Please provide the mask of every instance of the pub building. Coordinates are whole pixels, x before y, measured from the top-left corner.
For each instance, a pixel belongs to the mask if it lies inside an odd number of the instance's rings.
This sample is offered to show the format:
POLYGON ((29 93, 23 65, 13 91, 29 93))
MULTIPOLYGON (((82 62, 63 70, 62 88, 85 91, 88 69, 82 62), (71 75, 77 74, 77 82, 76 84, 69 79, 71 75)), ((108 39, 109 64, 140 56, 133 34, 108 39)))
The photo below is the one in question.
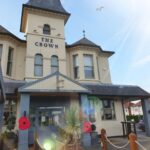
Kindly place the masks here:
POLYGON ((18 130, 19 139, 18 146, 18 150, 27 150, 28 144, 32 142, 29 139, 29 134, 30 128, 27 130, 19 130, 18 125, 18 119, 26 113, 27 117, 30 119, 32 128, 36 127, 40 128, 44 120, 46 126, 47 126, 54 122, 61 128, 62 116, 69 107, 80 108, 87 118, 89 120, 96 126, 96 129, 99 134, 101 129, 106 128, 108 136, 118 136, 122 135, 122 126, 121 122, 126 120, 123 105, 124 100, 137 100, 141 99, 142 103, 147 135, 150 136, 150 108, 148 99, 150 94, 138 86, 128 85, 112 85, 108 59, 115 53, 112 51, 107 51, 84 36, 79 40, 71 44, 67 44, 65 40, 65 26, 68 20, 71 15, 63 7, 60 0, 30 0, 25 4, 23 4, 22 9, 20 31, 24 33, 26 38, 25 40, 20 39, 2 26, 0 26, 0 50, 1 68, 2 72, 1 76, 1 92, 0 115, 0 124, 2 129, 3 115, 3 106, 4 108, 4 113, 11 111, 17 117, 16 122, 16 130, 18 130), (91 115, 94 119, 90 119, 91 115), (46 121, 51 119, 51 122, 46 121))

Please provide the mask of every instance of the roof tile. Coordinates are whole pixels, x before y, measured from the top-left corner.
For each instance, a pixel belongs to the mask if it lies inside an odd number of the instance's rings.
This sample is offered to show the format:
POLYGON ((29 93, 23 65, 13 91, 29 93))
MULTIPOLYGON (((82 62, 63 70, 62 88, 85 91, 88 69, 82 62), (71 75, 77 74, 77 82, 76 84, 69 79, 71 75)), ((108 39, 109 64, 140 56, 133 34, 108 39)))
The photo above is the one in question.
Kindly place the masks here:
POLYGON ((128 97, 136 97, 143 98, 145 97, 150 98, 150 93, 147 92, 141 88, 137 86, 123 85, 119 85, 103 84, 85 84, 85 86, 87 86, 92 92, 92 94, 104 96, 113 96, 128 97))
POLYGON ((61 0, 29 0, 26 4, 26 5, 35 7, 48 10, 52 11, 61 12, 59 13, 69 14, 63 7, 60 1, 61 0))

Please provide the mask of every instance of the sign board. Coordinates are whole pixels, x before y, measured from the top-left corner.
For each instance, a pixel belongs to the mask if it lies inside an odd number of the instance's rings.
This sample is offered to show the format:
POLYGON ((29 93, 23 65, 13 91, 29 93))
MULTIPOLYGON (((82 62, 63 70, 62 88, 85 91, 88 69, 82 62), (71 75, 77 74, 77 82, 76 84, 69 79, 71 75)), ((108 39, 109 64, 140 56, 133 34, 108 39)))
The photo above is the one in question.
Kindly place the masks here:
POLYGON ((35 46, 40 47, 50 48, 54 48, 58 49, 58 44, 56 43, 54 43, 54 39, 45 37, 41 37, 41 40, 37 42, 35 42, 35 46))

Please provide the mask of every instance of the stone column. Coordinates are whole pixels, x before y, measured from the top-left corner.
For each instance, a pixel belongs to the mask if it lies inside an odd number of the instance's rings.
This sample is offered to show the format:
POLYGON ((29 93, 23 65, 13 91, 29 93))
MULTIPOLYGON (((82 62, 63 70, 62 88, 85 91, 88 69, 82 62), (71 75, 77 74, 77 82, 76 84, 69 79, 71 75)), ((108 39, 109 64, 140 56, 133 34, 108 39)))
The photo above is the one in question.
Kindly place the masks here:
POLYGON ((146 135, 149 136, 150 136, 150 100, 148 99, 145 99, 141 100, 143 111, 144 120, 145 126, 146 135))
MULTIPOLYGON (((18 115, 21 117, 24 115, 24 111, 26 111, 26 114, 28 117, 29 113, 30 98, 30 95, 28 94, 21 93, 20 101, 19 110, 20 114, 18 115)), ((19 130, 19 139, 18 146, 18 150, 28 150, 28 130, 19 130)))

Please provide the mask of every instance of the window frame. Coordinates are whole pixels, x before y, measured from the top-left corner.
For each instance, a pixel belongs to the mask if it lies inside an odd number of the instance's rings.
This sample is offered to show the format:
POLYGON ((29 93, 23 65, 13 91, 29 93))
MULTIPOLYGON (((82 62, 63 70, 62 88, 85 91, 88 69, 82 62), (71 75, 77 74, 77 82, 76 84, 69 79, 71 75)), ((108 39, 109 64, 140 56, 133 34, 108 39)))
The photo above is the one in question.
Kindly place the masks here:
MULTIPOLYGON (((83 62, 84 62, 84 77, 85 77, 85 79, 95 79, 95 73, 94 73, 94 60, 93 60, 93 55, 92 54, 83 54, 83 62), (88 57, 91 57, 91 65, 87 65, 85 64, 85 57, 89 56, 88 57), (86 68, 90 68, 90 71, 92 76, 87 76, 86 71, 88 70, 86 68)), ((88 71, 89 71, 89 70, 88 71)))
POLYGON ((79 79, 79 72, 80 74, 79 69, 79 62, 78 64, 79 59, 79 55, 77 54, 76 54, 72 56, 73 58, 73 71, 74 79, 79 79))
POLYGON ((100 100, 102 101, 101 116, 101 120, 106 121, 110 121, 118 119, 116 117, 115 103, 115 100, 113 99, 104 99, 100 100), (106 114, 105 112, 107 111, 111 111, 111 117, 110 115, 111 118, 107 118, 108 115, 109 117, 110 114, 106 114), (103 103, 107 101, 107 103, 109 103, 107 107, 106 105, 104 109, 104 106, 105 104, 103 103))
POLYGON ((7 66, 6 75, 11 76, 12 76, 13 64, 13 57, 14 53, 13 55, 14 51, 14 48, 10 47, 9 46, 8 53, 7 62, 7 66))
POLYGON ((43 29, 43 34, 48 35, 52 34, 51 33, 51 28, 49 24, 44 24, 43 29))
POLYGON ((51 73, 55 73, 55 72, 59 71, 59 59, 57 55, 52 55, 51 58, 51 73), (54 57, 55 58, 57 59, 56 63, 57 61, 57 65, 56 65, 52 62, 54 57), (54 68, 55 68, 55 69, 54 70, 54 68))
POLYGON ((0 62, 2 58, 3 47, 3 44, 0 44, 0 62))
POLYGON ((39 53, 37 53, 36 55, 35 53, 34 64, 34 76, 38 77, 42 77, 43 75, 43 59, 43 55, 39 53), (42 63, 36 63, 36 58, 37 56, 41 56, 41 58, 42 62, 41 60, 42 63), (36 71, 36 69, 37 67, 41 69, 41 74, 38 74, 36 71))

